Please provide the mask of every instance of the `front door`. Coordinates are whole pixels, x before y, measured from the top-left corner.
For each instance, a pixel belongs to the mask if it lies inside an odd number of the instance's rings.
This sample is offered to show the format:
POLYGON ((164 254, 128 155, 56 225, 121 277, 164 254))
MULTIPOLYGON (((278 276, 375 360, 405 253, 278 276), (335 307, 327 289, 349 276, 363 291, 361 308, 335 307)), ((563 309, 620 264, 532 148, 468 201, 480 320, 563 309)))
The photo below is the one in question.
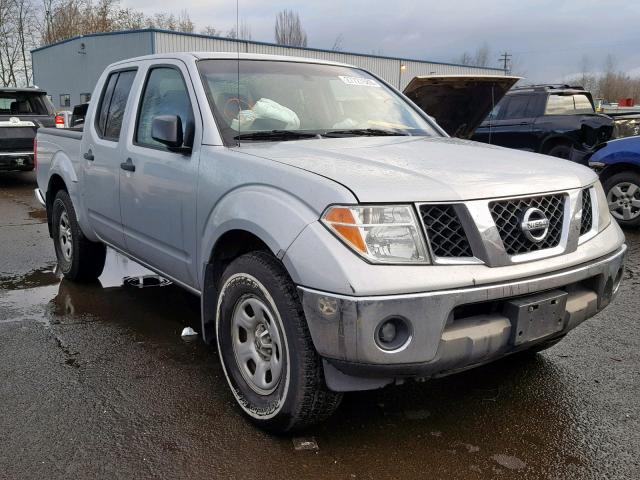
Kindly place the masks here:
POLYGON ((94 232, 105 242, 120 248, 124 247, 124 238, 122 232, 119 193, 120 170, 119 163, 123 146, 120 140, 123 121, 128 110, 129 94, 137 71, 129 70, 111 72, 105 83, 98 106, 93 116, 94 120, 90 125, 86 124, 80 154, 83 165, 85 186, 83 192, 89 222, 94 232))
POLYGON ((201 126, 197 120, 200 116, 188 72, 181 62, 168 61, 162 66, 149 66, 145 74, 146 78, 138 101, 136 118, 132 118, 125 151, 122 152, 120 176, 120 198, 123 228, 127 251, 144 262, 186 285, 197 288, 196 255, 196 200, 199 152, 197 143, 190 152, 172 150, 152 138, 152 123, 154 118, 161 115, 175 115, 181 118, 184 138, 200 138, 201 126))
POLYGON ((491 138, 489 143, 506 147, 531 151, 535 151, 535 143, 533 137, 533 124, 534 120, 531 116, 528 106, 532 97, 529 95, 512 95, 505 98, 500 112, 495 120, 491 121, 491 138))

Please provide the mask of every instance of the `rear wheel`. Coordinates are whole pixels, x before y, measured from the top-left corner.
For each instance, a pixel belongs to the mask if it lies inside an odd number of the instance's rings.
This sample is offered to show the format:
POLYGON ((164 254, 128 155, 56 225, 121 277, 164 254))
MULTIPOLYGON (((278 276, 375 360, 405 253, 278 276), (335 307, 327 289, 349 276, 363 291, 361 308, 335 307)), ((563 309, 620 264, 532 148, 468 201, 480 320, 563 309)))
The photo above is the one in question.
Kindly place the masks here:
POLYGON ((627 171, 615 174, 605 180, 604 187, 610 211, 612 215, 618 222, 621 226, 634 228, 640 226, 640 175, 634 172, 627 171))
POLYGON ((97 279, 103 271, 106 255, 106 249, 104 244, 89 241, 82 232, 77 221, 76 213, 68 193, 61 189, 56 195, 52 208, 52 230, 55 250, 59 267, 66 278, 75 281, 91 281, 97 279))
POLYGON ((276 258, 266 252, 252 252, 236 259, 226 269, 222 278, 217 310, 216 333, 220 358, 227 379, 233 394, 246 416, 260 427, 273 432, 285 432, 302 429, 323 420, 332 414, 340 403, 341 394, 330 391, 326 387, 321 359, 314 348, 295 287, 284 268, 276 258))
POLYGON ((551 148, 547 153, 548 155, 564 159, 569 159, 571 152, 571 146, 567 144, 559 144, 551 148))

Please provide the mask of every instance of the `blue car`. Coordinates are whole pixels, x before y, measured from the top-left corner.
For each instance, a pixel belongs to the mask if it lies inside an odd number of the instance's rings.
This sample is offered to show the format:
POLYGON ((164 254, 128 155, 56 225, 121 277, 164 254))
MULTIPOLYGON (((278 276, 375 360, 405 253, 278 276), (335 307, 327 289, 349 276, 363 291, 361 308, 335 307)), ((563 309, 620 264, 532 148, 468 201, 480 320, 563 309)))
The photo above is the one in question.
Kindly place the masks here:
POLYGON ((605 190, 611 213, 623 227, 640 227, 640 136, 634 136, 610 141, 602 144, 587 158, 588 165, 598 173, 605 190))

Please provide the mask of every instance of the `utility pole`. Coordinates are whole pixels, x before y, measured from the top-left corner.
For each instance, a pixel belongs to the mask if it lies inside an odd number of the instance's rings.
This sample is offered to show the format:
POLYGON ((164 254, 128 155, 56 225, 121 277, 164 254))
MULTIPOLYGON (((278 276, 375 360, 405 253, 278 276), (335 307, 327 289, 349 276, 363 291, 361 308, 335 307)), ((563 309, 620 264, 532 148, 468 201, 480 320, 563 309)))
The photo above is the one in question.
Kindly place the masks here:
POLYGON ((505 51, 499 58, 499 62, 503 63, 503 67, 504 73, 506 76, 509 72, 510 68, 510 63, 512 55, 505 51))

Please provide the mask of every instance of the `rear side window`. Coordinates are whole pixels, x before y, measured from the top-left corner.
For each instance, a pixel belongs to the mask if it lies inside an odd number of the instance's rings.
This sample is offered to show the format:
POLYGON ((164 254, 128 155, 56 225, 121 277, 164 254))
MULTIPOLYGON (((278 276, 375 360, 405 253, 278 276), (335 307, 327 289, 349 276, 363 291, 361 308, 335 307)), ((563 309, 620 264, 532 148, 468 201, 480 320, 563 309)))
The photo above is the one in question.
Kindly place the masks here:
POLYGON ((581 114, 594 113, 594 108, 586 94, 563 95, 553 94, 548 96, 545 112, 546 115, 566 115, 581 114))
POLYGON ((527 118, 527 108, 529 101, 531 97, 528 95, 513 95, 509 97, 509 101, 501 108, 505 111, 501 119, 510 119, 527 118))
POLYGON ((181 73, 177 69, 169 67, 157 67, 150 71, 142 96, 135 134, 135 143, 141 146, 163 149, 167 147, 152 138, 152 123, 154 118, 161 115, 176 115, 181 118, 184 139, 188 139, 193 132, 193 117, 192 108, 187 88, 181 73))
POLYGON ((128 71, 115 72, 110 75, 106 83, 98 109, 95 126, 100 137, 110 140, 118 141, 128 99, 136 72, 133 69, 128 71))

